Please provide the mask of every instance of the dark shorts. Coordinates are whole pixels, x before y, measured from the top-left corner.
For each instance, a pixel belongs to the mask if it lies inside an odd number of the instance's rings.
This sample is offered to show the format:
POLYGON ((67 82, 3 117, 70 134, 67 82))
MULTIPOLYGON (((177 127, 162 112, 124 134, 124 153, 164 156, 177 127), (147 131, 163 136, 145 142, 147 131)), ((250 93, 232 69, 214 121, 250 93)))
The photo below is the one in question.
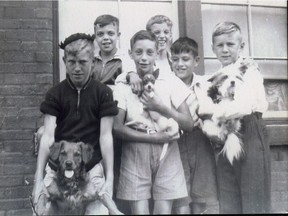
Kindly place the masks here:
MULTIPOLYGON (((218 204, 217 192, 216 171, 216 163, 213 149, 211 145, 210 141, 203 133, 200 129, 196 128, 191 132, 187 133, 186 132, 180 137, 179 144, 180 153, 183 165, 189 197, 188 202, 201 203, 205 203, 208 205, 213 205, 218 204)), ((174 207, 184 205, 187 203, 184 199, 174 201, 174 207)))

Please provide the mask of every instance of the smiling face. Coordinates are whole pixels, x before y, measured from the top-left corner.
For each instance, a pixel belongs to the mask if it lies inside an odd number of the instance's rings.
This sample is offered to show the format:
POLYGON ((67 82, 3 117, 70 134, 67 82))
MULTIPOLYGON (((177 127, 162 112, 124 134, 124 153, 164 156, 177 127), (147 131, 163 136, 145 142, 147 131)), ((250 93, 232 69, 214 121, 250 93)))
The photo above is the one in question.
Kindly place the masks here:
POLYGON ((118 27, 114 22, 107 25, 100 27, 101 26, 97 24, 94 28, 95 36, 96 41, 100 49, 103 54, 108 55, 115 53, 117 48, 116 49, 117 40, 119 40, 119 38, 120 34, 118 30, 118 27))
POLYGON ((183 52, 179 54, 172 53, 171 59, 172 61, 172 67, 173 71, 177 77, 179 77, 185 84, 190 85, 192 81, 194 69, 198 66, 199 57, 194 57, 191 51, 189 52, 183 52))
POLYGON ((156 42, 148 39, 143 39, 135 42, 133 46, 131 51, 129 51, 130 56, 134 61, 136 66, 137 72, 141 77, 147 73, 151 73, 153 71, 153 67, 157 56, 157 53, 156 42))
POLYGON ((172 41, 172 34, 171 29, 166 22, 164 22, 160 24, 156 23, 154 23, 151 27, 151 33, 156 37, 158 44, 158 51, 161 52, 161 51, 169 49, 172 41))
POLYGON ((93 50, 91 50, 89 46, 88 46, 83 49, 79 51, 73 53, 71 52, 66 54, 64 58, 63 58, 66 68, 66 72, 69 76, 71 80, 76 87, 77 88, 82 88, 88 80, 93 66, 94 66, 93 55, 93 50))
POLYGON ((241 35, 239 31, 234 31, 234 32, 222 34, 214 37, 213 39, 213 43, 212 47, 213 51, 222 65, 222 66, 226 66, 230 64, 235 63, 239 57, 239 56, 243 49, 245 44, 242 40, 241 35))

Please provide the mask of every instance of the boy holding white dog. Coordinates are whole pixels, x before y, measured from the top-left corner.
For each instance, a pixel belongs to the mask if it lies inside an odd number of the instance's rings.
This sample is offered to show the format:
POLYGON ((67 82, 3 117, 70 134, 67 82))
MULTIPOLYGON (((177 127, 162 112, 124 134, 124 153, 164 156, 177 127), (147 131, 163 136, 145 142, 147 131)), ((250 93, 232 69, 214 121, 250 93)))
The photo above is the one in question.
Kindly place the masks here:
MULTIPOLYGON (((82 142, 91 144, 94 148, 93 157, 86 166, 86 169, 89 180, 96 188, 95 193, 108 193, 112 198, 114 177, 113 172, 113 141, 112 134, 113 118, 118 112, 116 103, 113 99, 113 95, 111 89, 103 84, 91 78, 91 74, 94 63, 94 37, 80 33, 72 35, 65 39, 64 43, 60 43, 60 48, 65 50, 63 60, 66 67, 67 78, 47 92, 45 99, 40 108, 41 112, 45 114, 44 123, 44 131, 40 143, 35 176, 35 182, 33 190, 33 200, 36 210, 40 195, 46 194, 48 196, 46 189, 56 176, 56 172, 53 168, 52 164, 47 165, 50 151, 49 148, 56 142, 63 140, 71 142, 82 142), (44 178, 44 171, 47 172, 44 178)), ((86 209, 86 214, 108 214, 108 211, 100 201, 96 200, 89 203, 86 209)))
MULTIPOLYGON (((123 140, 120 175, 117 198, 129 201, 132 214, 150 214, 149 209, 149 199, 153 198, 154 203, 153 214, 171 214, 172 205, 174 199, 182 198, 187 196, 187 191, 185 181, 184 173, 180 157, 178 145, 176 141, 179 137, 178 130, 170 130, 167 124, 167 130, 161 131, 155 131, 155 123, 148 113, 152 111, 158 112, 161 116, 174 119, 182 129, 189 130, 193 128, 193 121, 191 118, 187 104, 184 102, 190 93, 183 83, 176 76, 172 75, 156 79, 154 87, 154 96, 151 96, 145 92, 140 97, 132 92, 129 84, 121 83, 117 84, 113 92, 115 100, 117 100, 119 112, 114 121, 114 130, 115 134, 118 138, 123 140), (167 151, 163 159, 160 158, 164 143, 169 143, 167 151)), ((130 56, 134 60, 139 77, 153 72, 153 68, 157 55, 157 42, 155 36, 147 31, 142 30, 138 32, 131 38, 130 43, 131 47, 130 56)))
POLYGON ((240 134, 243 142, 242 147, 244 152, 239 159, 234 160, 232 164, 222 152, 219 153, 217 163, 217 178, 219 194, 220 214, 227 214, 270 213, 270 202, 271 196, 270 192, 271 182, 269 146, 267 134, 264 122, 262 118, 262 113, 266 111, 268 104, 265 97, 265 92, 263 84, 263 79, 256 63, 252 60, 242 59, 241 54, 245 44, 242 38, 240 27, 236 24, 232 22, 222 22, 215 26, 212 36, 212 48, 222 66, 219 72, 229 75, 229 73, 239 72, 239 68, 244 67, 245 69, 244 74, 239 73, 243 82, 245 95, 241 95, 224 106, 217 105, 204 108, 205 112, 201 111, 201 103, 200 103, 199 114, 211 114, 215 118, 223 120, 227 120, 237 118, 241 118, 241 125, 240 134))

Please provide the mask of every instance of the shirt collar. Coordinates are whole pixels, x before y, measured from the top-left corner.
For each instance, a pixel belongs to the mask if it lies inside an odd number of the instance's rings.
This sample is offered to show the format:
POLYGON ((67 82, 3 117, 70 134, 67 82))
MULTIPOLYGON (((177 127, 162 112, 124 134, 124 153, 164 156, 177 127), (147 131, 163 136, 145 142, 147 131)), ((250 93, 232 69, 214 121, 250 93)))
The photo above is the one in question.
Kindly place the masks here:
MULTIPOLYGON (((74 84, 71 80, 69 76, 70 75, 67 75, 67 79, 69 86, 73 89, 77 90, 76 86, 74 84)), ((82 90, 86 89, 89 84, 91 80, 91 76, 89 76, 89 78, 82 88, 80 89, 82 90)))
MULTIPOLYGON (((121 59, 121 58, 124 54, 121 50, 117 48, 117 51, 116 52, 110 60, 115 59, 121 59)), ((100 54, 101 50, 99 50, 99 52, 95 54, 95 58, 102 60, 102 58, 100 54)))

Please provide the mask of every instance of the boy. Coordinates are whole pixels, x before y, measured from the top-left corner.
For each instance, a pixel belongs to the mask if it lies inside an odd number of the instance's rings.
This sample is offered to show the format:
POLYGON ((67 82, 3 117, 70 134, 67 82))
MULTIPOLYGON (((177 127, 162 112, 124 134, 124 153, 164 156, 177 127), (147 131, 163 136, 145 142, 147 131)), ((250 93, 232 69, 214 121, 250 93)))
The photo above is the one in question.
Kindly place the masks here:
MULTIPOLYGON (((172 118, 178 123, 180 128, 187 130, 191 130, 193 126, 193 122, 190 115, 188 107, 185 101, 189 95, 189 91, 181 81, 175 76, 170 75, 163 79, 158 78, 155 83, 154 88, 154 96, 150 97, 148 94, 142 93, 140 100, 137 95, 132 93, 131 88, 128 84, 121 83, 117 84, 113 93, 115 98, 118 102, 118 106, 119 112, 115 119, 114 129, 115 135, 123 140, 120 176, 117 198, 130 201, 129 203, 131 208, 132 214, 149 214, 149 199, 153 196, 154 204, 153 214, 170 214, 172 206, 173 200, 187 196, 184 173, 180 157, 178 145, 175 140, 179 137, 178 133, 155 131, 155 123, 149 116, 147 109, 155 111, 168 118, 172 118), (169 143, 166 155, 162 160, 159 160, 163 145, 163 143, 169 143)), ((147 31, 142 30, 136 33, 130 41, 131 48, 130 55, 135 63, 138 75, 141 76, 147 73, 152 73, 154 64, 157 57, 157 45, 155 37, 147 31)))
POLYGON ((198 66, 199 59, 198 52, 198 45, 194 40, 187 37, 183 37, 174 42, 171 47, 171 55, 172 69, 176 76, 180 78, 191 91, 191 94, 186 101, 188 105, 195 124, 194 130, 190 132, 185 131, 180 137, 179 144, 179 149, 184 169, 187 187, 189 195, 189 202, 192 209, 191 213, 189 208, 185 207, 185 200, 176 200, 173 206, 177 213, 196 214, 206 213, 210 214, 214 214, 218 213, 217 208, 217 196, 216 173, 216 165, 214 156, 214 152, 210 143, 210 141, 203 133, 199 127, 201 127, 201 121, 197 115, 196 112, 198 105, 193 88, 195 84, 205 78, 194 73, 194 68, 198 66), (200 124, 198 128, 196 123, 200 124))
MULTIPOLYGON (((240 27, 236 24, 232 22, 223 22, 216 25, 213 31, 212 38, 212 48, 218 59, 222 65, 221 71, 228 74, 230 70, 234 71, 242 65, 248 67, 242 78, 245 89, 248 93, 241 100, 235 99, 229 106, 223 107, 219 107, 216 117, 224 119, 237 118, 241 118, 242 125, 240 133, 243 141, 244 156, 239 160, 234 161, 232 166, 224 154, 219 154, 217 162, 217 178, 219 194, 220 213, 225 214, 258 214, 270 212, 271 186, 270 155, 267 133, 264 122, 262 118, 262 113, 266 111, 268 104, 265 97, 265 93, 262 76, 256 62, 252 60, 245 60, 240 56, 245 44, 242 38, 240 27)), ((213 107, 210 114, 213 114, 213 107)))
POLYGON ((119 39, 121 33, 119 31, 119 19, 111 15, 106 14, 98 17, 97 18, 94 23, 94 27, 95 39, 100 49, 99 53, 95 56, 95 66, 93 70, 92 77, 96 80, 100 81, 100 82, 105 84, 112 88, 118 75, 122 73, 122 61, 125 56, 121 54, 117 48, 117 42, 119 39))
MULTIPOLYGON (((40 108, 41 112, 45 114, 44 121, 44 131, 41 139, 37 163, 37 169, 35 175, 35 183, 33 191, 34 203, 36 206, 40 195, 47 192, 46 188, 51 182, 51 180, 56 174, 52 167, 46 165, 48 160, 49 154, 49 147, 55 142, 63 140, 74 142, 80 141, 91 144, 94 149, 93 157, 86 168, 88 172, 89 179, 98 189, 99 193, 108 192, 112 197, 113 183, 113 143, 112 134, 113 116, 118 113, 116 102, 113 99, 113 95, 111 90, 103 84, 91 79, 91 71, 94 64, 94 37, 84 34, 78 33, 72 35, 65 39, 64 43, 60 43, 60 48, 64 49, 64 55, 63 60, 66 67, 67 78, 59 84, 48 91, 45 99, 40 108), (44 179, 44 171, 46 166, 46 175, 44 179), (105 178, 102 165, 103 164, 105 172, 105 178)), ((107 209, 98 201, 94 201, 87 206, 85 214, 108 214, 107 209)))
MULTIPOLYGON (((171 20, 167 16, 161 15, 155 15, 149 19, 146 25, 146 30, 155 36, 157 41, 158 49, 158 54, 156 62, 156 67, 160 69, 160 77, 172 72, 171 67, 170 53, 170 49, 172 42, 172 28, 173 24, 171 20)), ((133 92, 140 95, 143 89, 142 81, 136 72, 130 69, 128 73, 124 73, 117 78, 116 82, 125 82, 127 81, 131 83, 131 87, 133 92)))

